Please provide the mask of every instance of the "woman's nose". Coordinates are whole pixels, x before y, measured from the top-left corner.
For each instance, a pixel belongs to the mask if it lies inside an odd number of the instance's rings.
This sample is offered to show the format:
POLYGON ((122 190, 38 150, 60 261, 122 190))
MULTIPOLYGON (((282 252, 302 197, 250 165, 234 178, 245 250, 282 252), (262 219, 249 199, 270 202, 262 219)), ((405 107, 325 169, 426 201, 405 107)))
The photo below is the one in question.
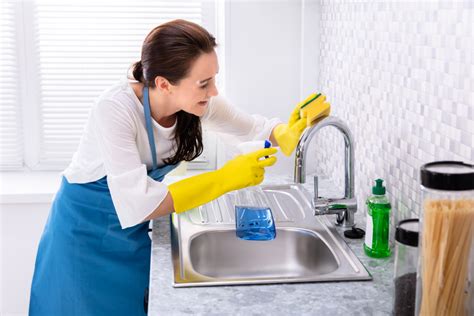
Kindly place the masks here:
POLYGON ((216 96, 218 95, 218 91, 217 87, 215 83, 213 83, 209 91, 209 95, 212 97, 216 96))

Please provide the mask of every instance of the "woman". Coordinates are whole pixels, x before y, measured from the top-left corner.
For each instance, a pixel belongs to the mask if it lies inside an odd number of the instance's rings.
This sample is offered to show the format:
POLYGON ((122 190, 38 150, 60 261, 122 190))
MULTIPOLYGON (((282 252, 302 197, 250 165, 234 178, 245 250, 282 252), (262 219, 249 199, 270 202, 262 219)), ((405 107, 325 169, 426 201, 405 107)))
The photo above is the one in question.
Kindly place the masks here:
POLYGON ((167 186, 161 182, 166 174, 176 167, 181 161, 191 161, 202 153, 203 148, 201 124, 206 124, 209 129, 230 135, 238 142, 269 138, 287 154, 292 152, 306 124, 305 117, 299 118, 299 108, 294 109, 289 124, 245 114, 228 105, 224 99, 219 97, 215 82, 218 66, 215 38, 199 25, 183 20, 176 20, 154 28, 144 41, 141 58, 133 67, 134 81, 125 80, 104 92, 93 107, 78 149, 64 175, 60 188, 56 196, 39 246, 32 285, 29 315, 143 315, 144 290, 148 286, 150 255, 150 240, 147 233, 149 220, 175 212, 180 213, 210 201, 227 192, 263 182, 265 168, 275 163, 276 148, 262 149, 252 153, 238 156, 228 162, 220 169, 191 177, 167 186))

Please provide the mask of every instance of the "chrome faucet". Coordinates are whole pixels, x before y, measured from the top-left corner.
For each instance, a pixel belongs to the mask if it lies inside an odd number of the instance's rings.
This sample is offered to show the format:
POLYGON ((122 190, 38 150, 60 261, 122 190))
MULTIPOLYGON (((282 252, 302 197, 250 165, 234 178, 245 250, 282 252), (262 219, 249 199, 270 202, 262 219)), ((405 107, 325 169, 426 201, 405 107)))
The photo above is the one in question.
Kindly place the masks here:
POLYGON ((305 173, 307 157, 307 149, 312 139, 319 130, 327 126, 333 126, 343 134, 345 146, 345 179, 344 198, 326 198, 318 196, 318 177, 314 176, 314 196, 312 202, 315 216, 317 215, 336 214, 336 225, 344 227, 354 227, 354 215, 357 209, 357 202, 354 196, 354 148, 352 135, 348 127, 344 122, 337 118, 332 116, 328 116, 315 124, 304 132, 300 139, 296 149, 295 160, 294 179, 295 183, 305 183, 305 173))

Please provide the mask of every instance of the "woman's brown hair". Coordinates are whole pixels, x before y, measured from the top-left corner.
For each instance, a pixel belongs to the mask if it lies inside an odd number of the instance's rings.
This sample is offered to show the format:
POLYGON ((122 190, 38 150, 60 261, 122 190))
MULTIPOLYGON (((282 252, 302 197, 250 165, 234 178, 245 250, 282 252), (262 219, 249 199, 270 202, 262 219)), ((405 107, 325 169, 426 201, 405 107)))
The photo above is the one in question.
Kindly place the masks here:
MULTIPOLYGON (((202 27, 192 22, 179 19, 168 22, 155 28, 147 35, 142 46, 141 61, 135 63, 132 67, 133 78, 149 87, 155 87, 154 79, 158 76, 166 78, 171 84, 176 85, 179 81, 187 76, 194 61, 203 53, 210 53, 217 45, 214 37, 202 27)), ((202 132, 200 118, 184 111, 178 111, 177 116, 177 125, 174 133, 177 149, 175 155, 165 160, 165 164, 174 164, 184 161, 191 161, 200 155, 203 150, 202 132)))

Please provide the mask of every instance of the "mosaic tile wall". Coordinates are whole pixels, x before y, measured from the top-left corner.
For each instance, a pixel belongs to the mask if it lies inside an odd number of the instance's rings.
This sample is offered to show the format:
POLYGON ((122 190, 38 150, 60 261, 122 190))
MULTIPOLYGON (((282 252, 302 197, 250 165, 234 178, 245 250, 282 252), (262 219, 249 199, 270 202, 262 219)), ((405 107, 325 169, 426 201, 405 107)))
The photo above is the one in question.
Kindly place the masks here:
MULTIPOLYGON (((321 43, 319 78, 320 86, 332 104, 332 113, 347 122, 351 128, 355 141, 355 161, 356 193, 360 210, 364 209, 365 197, 370 193, 373 180, 380 177, 387 181, 387 191, 397 220, 417 215, 420 209, 419 167, 424 163, 436 160, 460 160, 474 163, 474 103, 473 26, 474 5, 472 1, 447 1, 443 2, 425 1, 371 2, 322 0, 321 43)), ((343 186, 343 139, 332 128, 321 131, 322 135, 311 150, 317 151, 311 166, 320 174, 333 177, 339 186, 343 186)))

